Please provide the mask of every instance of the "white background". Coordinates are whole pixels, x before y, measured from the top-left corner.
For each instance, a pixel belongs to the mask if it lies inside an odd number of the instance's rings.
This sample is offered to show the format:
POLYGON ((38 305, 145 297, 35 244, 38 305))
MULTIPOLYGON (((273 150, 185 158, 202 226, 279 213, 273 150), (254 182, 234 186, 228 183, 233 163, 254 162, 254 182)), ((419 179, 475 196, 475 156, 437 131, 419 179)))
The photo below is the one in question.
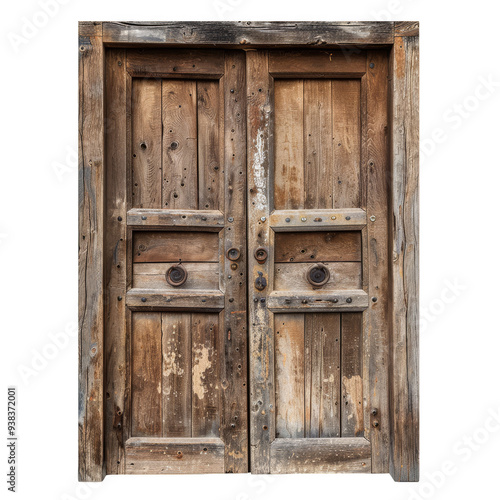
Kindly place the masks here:
MULTIPOLYGON (((498 498, 500 426, 499 356, 500 336, 497 312, 500 307, 498 253, 500 71, 498 49, 498 12, 492 11, 493 1, 477 0, 473 2, 384 0, 349 2, 318 1, 220 0, 165 2, 145 0, 96 1, 52 0, 52 13, 44 18, 40 0, 4 1, 2 9, 1 54, 0 243, 1 400, 5 402, 8 383, 19 387, 19 469, 17 498, 67 500, 117 498, 124 500, 147 497, 188 500, 192 498, 240 500, 319 497, 328 498, 403 500, 413 498, 498 498), (421 182, 421 483, 396 485, 388 475, 196 476, 107 477, 103 483, 92 485, 77 483, 77 342, 75 326, 77 319, 77 20, 420 20, 421 41, 421 182), (25 37, 28 23, 41 22, 25 37)), ((7 495, 7 447, 0 445, 0 490, 7 495)), ((1 412, 0 436, 6 436, 6 402, 1 412)))

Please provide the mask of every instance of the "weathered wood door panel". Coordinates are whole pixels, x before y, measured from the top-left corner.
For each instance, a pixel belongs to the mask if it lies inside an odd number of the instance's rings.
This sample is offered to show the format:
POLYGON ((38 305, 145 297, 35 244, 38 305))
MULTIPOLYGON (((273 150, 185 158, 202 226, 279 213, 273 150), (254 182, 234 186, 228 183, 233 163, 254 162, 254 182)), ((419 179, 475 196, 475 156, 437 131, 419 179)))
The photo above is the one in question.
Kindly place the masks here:
POLYGON ((105 265, 108 289, 105 344, 107 360, 106 443, 107 473, 245 472, 248 468, 246 390, 246 321, 245 116, 245 87, 244 54, 231 51, 175 50, 160 51, 108 50, 106 70, 108 125, 107 227, 105 265))
POLYGON ((389 413, 388 405, 389 301, 388 287, 389 275, 388 227, 390 166, 388 160, 388 52, 359 50, 348 54, 338 51, 256 51, 247 54, 248 116, 249 227, 250 385, 252 472, 267 472, 384 471, 388 469, 389 413), (258 251, 267 253, 267 260, 257 259, 258 251))
POLYGON ((418 33, 413 23, 321 23, 296 25, 279 23, 195 23, 189 27, 175 23, 80 23, 80 479, 99 480, 106 474, 390 472, 397 481, 418 480, 418 301, 417 83, 418 33))

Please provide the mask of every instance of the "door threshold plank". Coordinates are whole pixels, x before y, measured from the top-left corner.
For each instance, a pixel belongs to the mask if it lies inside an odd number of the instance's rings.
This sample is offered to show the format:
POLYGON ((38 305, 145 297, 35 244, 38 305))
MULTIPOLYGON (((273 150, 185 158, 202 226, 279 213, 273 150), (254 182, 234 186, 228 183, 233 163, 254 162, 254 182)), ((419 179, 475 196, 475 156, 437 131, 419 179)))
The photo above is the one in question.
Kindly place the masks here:
POLYGON ((224 226, 224 217, 223 213, 217 210, 175 210, 153 209, 132 209, 127 212, 127 226, 145 227, 149 229, 156 228, 173 227, 180 228, 184 227, 189 228, 195 227, 218 231, 224 226))
POLYGON ((371 473, 371 443, 364 438, 278 438, 271 443, 271 473, 285 474, 290 473, 371 473))
POLYGON ((132 310, 162 310, 166 309, 185 310, 193 310, 202 309, 206 311, 219 311, 224 309, 224 294, 220 292, 194 290, 162 293, 158 290, 152 289, 132 289, 127 292, 126 299, 126 305, 132 310))
POLYGON ((134 437, 127 440, 125 444, 125 473, 130 474, 191 474, 224 473, 224 442, 218 438, 203 437, 197 438, 170 438, 134 437))
POLYGON ((270 293, 268 299, 268 307, 271 311, 280 312, 306 312, 304 311, 315 312, 327 311, 341 312, 345 311, 350 312, 362 311, 368 308, 369 302, 367 293, 360 289, 354 290, 320 291, 305 293, 275 292, 270 293))

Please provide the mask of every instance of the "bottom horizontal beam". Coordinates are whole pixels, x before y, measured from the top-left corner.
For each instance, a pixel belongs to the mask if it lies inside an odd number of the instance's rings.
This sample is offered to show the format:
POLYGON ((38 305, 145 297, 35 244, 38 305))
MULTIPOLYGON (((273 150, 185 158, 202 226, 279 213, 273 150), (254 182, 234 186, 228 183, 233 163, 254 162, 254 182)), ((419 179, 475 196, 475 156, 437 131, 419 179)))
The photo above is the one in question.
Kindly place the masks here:
POLYGON ((341 473, 371 473, 371 443, 364 438, 300 438, 296 439, 280 438, 271 442, 271 473, 281 474, 286 473, 326 473, 330 472, 341 473))
POLYGON ((224 473, 224 443, 218 438, 167 438, 137 437, 128 439, 125 444, 125 458, 126 462, 125 473, 130 474, 189 474, 224 473))

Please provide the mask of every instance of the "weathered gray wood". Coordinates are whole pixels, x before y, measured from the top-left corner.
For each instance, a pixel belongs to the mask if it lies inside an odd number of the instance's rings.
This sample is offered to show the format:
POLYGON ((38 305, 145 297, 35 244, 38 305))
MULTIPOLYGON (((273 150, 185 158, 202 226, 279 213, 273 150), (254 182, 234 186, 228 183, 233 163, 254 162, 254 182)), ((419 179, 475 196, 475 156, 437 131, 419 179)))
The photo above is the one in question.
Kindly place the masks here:
POLYGON ((419 36, 396 37, 391 59, 392 89, 392 188, 393 194, 392 218, 393 222, 392 263, 393 308, 392 315, 392 342, 393 346, 391 370, 390 374, 392 387, 390 472, 396 481, 419 481, 419 295, 419 124, 419 36))
POLYGON ((104 50, 102 40, 102 23, 82 24, 79 39, 79 241, 79 461, 78 472, 80 481, 100 481, 105 477, 104 454, 104 297, 103 269, 104 229, 104 50))
POLYGON ((223 309, 224 305, 224 294, 220 292, 208 292, 203 291, 181 292, 177 291, 173 292, 162 293, 158 290, 150 289, 133 289, 127 292, 126 299, 127 306, 133 310, 165 310, 169 309, 174 310, 187 310, 195 308, 210 311, 218 311, 223 309))
POLYGON ((370 473, 371 461, 371 447, 370 442, 363 438, 315 438, 293 439, 284 438, 275 440, 271 445, 271 473, 327 473, 331 472, 370 473))
POLYGON ((271 311, 280 312, 340 312, 344 311, 349 312, 362 311, 368 307, 369 303, 367 294, 362 290, 343 290, 341 291, 336 291, 292 292, 288 291, 284 292, 278 291, 271 292, 268 297, 268 307, 271 311))
POLYGON ((294 231, 321 231, 325 229, 350 230, 360 229, 366 225, 367 219, 366 212, 358 208, 352 208, 350 209, 308 210, 278 210, 273 212, 270 217, 270 224, 273 229, 278 232, 294 231))
POLYGON ((232 473, 244 473, 248 471, 248 415, 247 398, 248 394, 247 367, 248 363, 247 326, 247 277, 246 220, 246 100, 245 57, 243 53, 226 51, 225 58, 225 70, 220 100, 223 101, 224 129, 223 151, 218 154, 224 159, 224 193, 221 197, 225 207, 226 226, 224 230, 223 283, 225 291, 223 318, 224 324, 220 327, 221 349, 221 382, 223 389, 222 394, 221 436, 225 445, 225 462, 224 471, 232 473), (241 252, 238 261, 230 261, 227 257, 230 248, 236 248, 241 252))
POLYGON ((328 47, 362 45, 388 45, 393 43, 393 22, 270 22, 230 21, 224 22, 103 22, 104 42, 109 45, 134 44, 157 46, 165 45, 181 47, 186 46, 216 46, 228 48, 243 48, 264 46, 277 47, 328 47))
POLYGON ((420 36, 419 35, 419 21, 402 21, 400 22, 394 22, 394 31, 395 39, 394 43, 398 43, 396 42, 400 41, 395 38, 407 36, 416 37, 420 36))
POLYGON ((218 438, 147 438, 135 437, 130 439, 125 443, 126 459, 126 474, 191 474, 224 473, 224 443, 218 438))
POLYGON ((266 304, 267 289, 259 290, 254 286, 260 272, 268 283, 272 282, 273 255, 271 251, 272 239, 269 224, 269 214, 271 205, 269 183, 272 176, 270 165, 273 155, 271 114, 272 92, 268 66, 268 51, 247 51, 246 63, 248 103, 247 114, 247 140, 248 150, 247 169, 249 194, 247 199, 248 215, 248 252, 250 256, 248 271, 250 366, 250 443, 252 473, 270 473, 270 444, 275 435, 274 389, 274 356, 272 318, 266 304), (254 257, 255 250, 260 247, 269 248, 269 258, 261 265, 254 257))
POLYGON ((224 223, 224 217, 221 211, 215 210, 168 210, 158 209, 154 210, 142 209, 133 209, 128 211, 127 216, 127 224, 131 226, 146 227, 151 228, 165 226, 180 228, 184 227, 188 228, 193 227, 206 228, 209 230, 219 231, 224 223))

